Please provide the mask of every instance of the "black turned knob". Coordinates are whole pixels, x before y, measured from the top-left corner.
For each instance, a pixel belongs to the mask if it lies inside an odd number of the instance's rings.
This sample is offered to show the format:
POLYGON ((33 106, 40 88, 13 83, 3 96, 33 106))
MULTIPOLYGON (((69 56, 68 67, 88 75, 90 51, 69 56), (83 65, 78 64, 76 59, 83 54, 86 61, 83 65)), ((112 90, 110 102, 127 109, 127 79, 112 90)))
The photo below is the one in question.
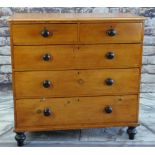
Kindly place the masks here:
POLYGON ((49 88, 51 86, 51 82, 48 80, 44 80, 43 83, 43 87, 45 88, 49 88))
POLYGON ((50 32, 45 28, 41 33, 42 36, 46 38, 47 37, 50 35, 50 32))
POLYGON ((107 106, 106 108, 105 106, 105 112, 108 113, 112 113, 112 107, 111 106, 107 106))
POLYGON ((113 52, 108 52, 106 55, 107 59, 113 59, 115 55, 113 52))
POLYGON ((113 79, 109 78, 105 80, 106 84, 109 86, 113 85, 114 81, 113 79))
POLYGON ((51 55, 47 54, 44 54, 42 58, 43 58, 44 61, 49 61, 51 59, 51 55))
POLYGON ((44 116, 50 116, 51 114, 51 110, 49 108, 45 108, 43 112, 44 114, 44 116))
POLYGON ((108 29, 110 30, 107 30, 107 35, 111 37, 115 36, 117 34, 116 30, 112 29, 108 29))

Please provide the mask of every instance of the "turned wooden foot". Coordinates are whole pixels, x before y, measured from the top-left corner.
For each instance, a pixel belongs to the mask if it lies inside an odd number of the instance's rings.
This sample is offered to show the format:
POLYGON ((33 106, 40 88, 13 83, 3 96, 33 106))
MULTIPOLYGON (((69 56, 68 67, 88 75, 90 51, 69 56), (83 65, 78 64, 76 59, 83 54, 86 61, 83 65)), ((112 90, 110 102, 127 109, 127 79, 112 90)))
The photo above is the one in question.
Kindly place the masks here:
POLYGON ((24 144, 24 140, 25 142, 26 137, 24 133, 25 132, 16 132, 15 140, 17 141, 17 146, 23 146, 24 144))
POLYGON ((130 140, 134 140, 134 138, 137 132, 136 127, 128 127, 127 132, 129 136, 129 138, 130 140))

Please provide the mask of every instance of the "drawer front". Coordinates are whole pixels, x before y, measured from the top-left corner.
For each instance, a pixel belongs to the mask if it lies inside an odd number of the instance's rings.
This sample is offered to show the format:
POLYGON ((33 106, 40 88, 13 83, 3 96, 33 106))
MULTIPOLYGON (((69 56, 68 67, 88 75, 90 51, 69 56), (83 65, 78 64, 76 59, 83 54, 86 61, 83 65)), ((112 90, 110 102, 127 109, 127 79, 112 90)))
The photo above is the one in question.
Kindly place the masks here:
POLYGON ((16 97, 20 98, 21 97, 59 97, 82 96, 92 96, 108 94, 119 94, 134 93, 138 93, 139 89, 139 69, 100 69, 98 70, 79 70, 57 71, 46 71, 24 72, 15 72, 15 83, 16 97))
POLYGON ((40 70, 63 69, 68 68, 72 68, 72 66, 75 60, 74 55, 74 45, 55 45, 51 46, 15 46, 14 49, 14 68, 17 69, 21 69, 25 70, 25 69, 29 70, 33 69, 36 70, 36 69, 40 70))
POLYGON ((50 128, 50 125, 55 126, 60 126, 63 130, 64 125, 87 124, 97 124, 101 123, 114 124, 126 122, 131 123, 137 123, 137 116, 138 102, 137 95, 128 95, 126 96, 113 96, 95 97, 91 97, 69 98, 55 98, 42 100, 38 99, 22 99, 16 100, 16 114, 17 128, 29 126, 35 126, 33 127, 42 126, 46 126, 50 128))
POLYGON ((90 24, 90 23, 88 24, 80 24, 80 42, 86 42, 103 43, 133 43, 142 42, 142 23, 104 23, 98 24, 100 23, 94 24, 90 24))
POLYGON ((60 43, 64 44, 73 43, 77 41, 77 25, 75 24, 27 24, 23 25, 14 25, 12 26, 13 40, 14 45, 28 45, 47 44, 53 44, 55 43, 60 44, 60 43))
POLYGON ((15 69, 26 70, 47 70, 68 69, 79 69, 112 68, 139 67, 140 65, 141 49, 141 45, 139 44, 106 44, 104 45, 82 45, 76 46, 72 45, 44 46, 15 46, 14 49, 14 67, 15 69))

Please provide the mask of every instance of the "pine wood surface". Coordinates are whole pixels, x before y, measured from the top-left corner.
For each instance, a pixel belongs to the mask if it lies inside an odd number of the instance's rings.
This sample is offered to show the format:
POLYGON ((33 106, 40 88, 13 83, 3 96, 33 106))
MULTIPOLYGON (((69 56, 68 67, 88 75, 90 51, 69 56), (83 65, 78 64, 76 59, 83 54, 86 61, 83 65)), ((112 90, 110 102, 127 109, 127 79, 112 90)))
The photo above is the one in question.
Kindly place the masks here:
POLYGON ((118 21, 116 22, 123 21, 130 21, 132 22, 139 21, 139 22, 144 20, 145 18, 141 16, 142 17, 127 13, 114 13, 116 14, 110 13, 106 14, 102 13, 66 13, 60 13, 62 14, 56 13, 46 13, 42 14, 34 13, 17 13, 10 17, 9 21, 12 22, 17 22, 15 23, 22 22, 33 22, 31 23, 38 22, 72 22, 76 21, 89 22, 110 21, 118 21))
POLYGON ((17 98, 24 97, 58 97, 81 96, 91 96, 108 95, 133 94, 137 94, 139 91, 139 74, 140 74, 138 69, 101 69, 97 70, 78 70, 56 71, 45 71, 19 72, 15 72, 15 84, 16 96, 17 98), (44 88, 43 86, 43 82, 44 80, 48 80, 51 82, 51 86, 48 88, 44 88), (114 80, 114 84, 110 86, 108 86, 105 81, 109 78, 110 78, 114 80))
POLYGON ((80 38, 79 37, 80 42, 89 43, 140 43, 142 40, 141 36, 142 30, 142 24, 140 23, 113 23, 107 22, 109 23, 102 23, 104 24, 98 23, 93 24, 89 23, 85 24, 80 24, 79 28, 80 38), (109 30, 111 28, 116 30, 116 36, 110 37, 106 34, 107 30, 109 30))
POLYGON ((141 44, 106 44, 104 45, 63 45, 37 46, 14 46, 14 70, 57 70, 78 69, 87 69, 108 68, 121 68, 140 67, 140 62, 141 44), (113 52, 115 56, 114 57, 114 58, 110 60, 105 56, 109 52, 113 52), (42 57, 46 54, 49 54, 52 58, 48 61, 44 61, 42 57), (33 65, 36 64, 38 65, 33 65))
POLYGON ((138 106, 137 99, 137 95, 129 95, 127 96, 116 96, 94 97, 72 98, 54 98, 42 100, 43 99, 22 99, 16 100, 16 106, 17 110, 16 113, 17 128, 19 129, 25 127, 32 127, 36 128, 38 127, 45 126, 46 130, 58 129, 64 126, 73 126, 78 124, 79 126, 83 124, 89 124, 93 126, 93 124, 100 126, 100 124, 121 124, 137 122, 137 104, 138 106), (44 116, 44 109, 48 107, 51 111, 51 116, 44 116), (111 106, 113 111, 111 115, 105 112, 105 109, 107 106, 111 106))
MULTIPOLYGON (((110 98, 127 95, 139 96, 140 84, 141 59, 142 55, 143 35, 144 18, 125 14, 114 15, 92 14, 94 15, 87 14, 83 15, 77 14, 65 14, 61 15, 57 14, 42 15, 30 14, 19 14, 11 17, 10 19, 12 56, 14 100, 15 121, 15 131, 37 131, 54 129, 54 125, 48 128, 32 126, 25 128, 22 124, 18 130, 18 120, 22 114, 17 115, 18 108, 24 106, 28 107, 22 111, 32 116, 31 110, 34 105, 36 108, 36 103, 31 104, 27 102, 23 104, 16 104, 19 98, 22 102, 28 100, 32 102, 35 100, 46 99, 50 97, 60 97, 50 99, 63 99, 67 97, 71 98, 75 97, 84 99, 84 96, 96 96, 96 101, 103 97, 103 103, 94 106, 94 104, 85 104, 91 107, 90 113, 94 110, 103 106, 104 106, 104 98, 108 97, 102 95, 110 95, 110 98), (61 56, 53 55, 53 58, 58 58, 57 64, 52 69, 51 65, 43 66, 38 63, 45 49, 51 49, 59 50, 60 46, 63 52, 61 56), (107 50, 119 50, 118 55, 112 62, 98 63, 101 57, 102 52, 99 50, 99 46, 105 50, 102 50, 104 55, 107 50), (50 80, 52 81, 53 87, 46 89, 42 87, 43 80, 50 80), (40 47, 37 58, 33 58, 29 55, 29 49, 31 49, 31 54, 37 50, 36 46, 40 47), (104 80, 110 77, 114 80, 114 85, 110 86, 105 85, 104 80), (45 39, 41 34, 42 30, 46 28, 49 30, 50 36, 45 39), (116 35, 112 37, 108 36, 106 31, 112 28, 116 30, 116 35), (65 58, 70 54, 69 61, 76 58, 76 64, 75 62, 70 65, 65 58), (128 53, 123 61, 123 52, 125 49, 128 53), (23 66, 23 62, 26 62, 26 57, 30 58, 30 61, 23 66), (38 68, 31 65, 29 64, 34 60, 34 66, 38 64, 38 68), (16 61, 23 58, 23 61, 16 61), (93 60, 91 57, 91 53, 94 58, 93 60), (78 55, 70 53, 78 53, 78 55), (20 50, 22 51, 18 56, 20 50), (82 62, 79 61, 83 58, 82 62), (46 69, 47 67, 51 69, 46 69), (86 57, 87 54, 88 60, 86 57)), ((120 104, 119 110, 127 111, 128 108, 133 116, 129 118, 126 114, 122 114, 127 121, 122 123, 121 122, 122 117, 118 115, 120 123, 102 123, 99 125, 92 124, 88 125, 90 121, 81 119, 75 115, 71 121, 72 123, 74 119, 80 119, 82 126, 80 123, 73 125, 64 126, 58 123, 59 129, 63 129, 99 127, 125 126, 138 126, 138 120, 139 98, 137 98, 132 103, 120 104)), ((72 104, 74 105, 64 110, 67 116, 66 111, 74 111, 76 104, 72 104)), ((84 105, 80 103, 78 107, 83 113, 84 105)), ((95 113, 95 117, 101 121, 99 113, 95 113)), ((55 107, 62 108, 63 104, 58 103, 55 107)), ((30 119, 25 120, 26 116, 23 120, 28 123, 32 123, 30 119)), ((117 111, 116 104, 112 103, 117 111)), ((87 116, 84 112, 82 116, 87 116)), ((23 121, 20 119, 19 124, 23 121)), ((94 121, 94 117, 90 122, 94 121)), ((43 124, 47 124, 43 120, 43 124)), ((64 122, 66 118, 64 115, 64 122)), ((59 110, 55 112, 58 113, 59 110)))
POLYGON ((43 23, 45 24, 30 24, 24 25, 13 25, 12 29, 13 31, 13 41, 14 45, 30 45, 49 44, 72 44, 75 42, 77 42, 77 24, 49 24, 43 23), (41 34, 44 29, 46 29, 48 30, 50 34, 49 37, 45 38, 41 35, 41 34))

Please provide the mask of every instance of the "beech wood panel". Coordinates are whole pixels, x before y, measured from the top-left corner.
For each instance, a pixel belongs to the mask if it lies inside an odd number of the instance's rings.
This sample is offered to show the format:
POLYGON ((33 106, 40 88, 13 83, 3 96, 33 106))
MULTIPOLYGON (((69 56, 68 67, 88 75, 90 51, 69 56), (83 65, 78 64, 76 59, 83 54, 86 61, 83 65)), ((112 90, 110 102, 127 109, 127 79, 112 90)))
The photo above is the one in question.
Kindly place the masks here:
POLYGON ((113 124, 126 123, 137 123, 137 95, 130 95, 126 96, 113 96, 93 97, 89 97, 67 98, 54 98, 42 100, 40 99, 24 99, 16 100, 16 104, 17 110, 16 109, 17 117, 17 126, 18 128, 26 126, 35 127, 47 126, 47 128, 51 126, 58 126, 62 128, 62 130, 65 125, 71 126, 77 124, 90 124, 94 124, 109 123, 113 124), (43 112, 45 108, 49 108, 51 111, 51 115, 49 116, 44 116, 43 112), (113 111, 109 114, 105 112, 104 108, 108 106, 111 106, 113 111))
POLYGON ((15 72, 15 83, 16 97, 20 98, 21 97, 58 97, 81 96, 92 96, 109 94, 113 95, 115 94, 138 93, 139 91, 139 69, 100 69, 98 70, 79 70, 57 71, 46 71, 24 72, 15 72), (48 80, 52 82, 51 87, 47 88, 43 88, 43 82, 44 80, 48 80), (114 84, 112 86, 108 86, 105 82, 106 78, 111 78, 114 80, 114 84))
POLYGON ((80 34, 80 42, 89 43, 137 43, 142 42, 142 23, 111 23, 107 22, 109 23, 98 23, 90 24, 92 23, 84 24, 80 24, 79 32, 80 34), (113 37, 107 35, 107 30, 111 29, 111 28, 115 30, 117 34, 115 36, 111 36, 113 37))
POLYGON ((121 68, 138 67, 140 66, 140 62, 141 44, 106 44, 104 45, 64 45, 42 46, 14 46, 14 68, 18 70, 49 70, 70 69, 85 69, 106 68, 121 68), (107 59, 106 54, 109 52, 113 52, 115 55, 113 59, 107 59), (48 61, 44 61, 42 57, 43 57, 44 54, 49 54, 52 58, 48 61))
POLYGON ((18 24, 20 25, 16 24, 12 25, 13 41, 14 45, 31 45, 48 44, 55 44, 53 43, 60 44, 68 44, 73 43, 77 41, 77 24, 49 24, 43 23, 45 24, 18 24), (43 37, 41 34, 44 29, 48 30, 50 35, 47 37, 43 37))

